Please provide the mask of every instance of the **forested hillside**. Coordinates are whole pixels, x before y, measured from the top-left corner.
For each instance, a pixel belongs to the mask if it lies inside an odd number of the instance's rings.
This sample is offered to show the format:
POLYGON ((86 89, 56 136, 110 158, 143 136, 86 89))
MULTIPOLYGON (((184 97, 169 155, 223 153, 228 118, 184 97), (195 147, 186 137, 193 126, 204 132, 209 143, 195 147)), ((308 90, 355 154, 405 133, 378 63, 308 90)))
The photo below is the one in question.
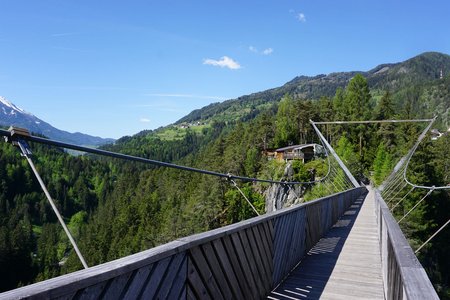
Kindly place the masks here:
POLYGON ((240 120, 244 121, 253 118, 268 106, 280 100, 285 94, 289 94, 295 99, 308 100, 334 96, 337 89, 346 87, 351 79, 357 74, 361 74, 366 77, 373 96, 373 101, 380 98, 385 91, 390 91, 395 102, 401 106, 406 99, 410 99, 414 101, 436 101, 444 106, 440 108, 438 103, 426 104, 422 107, 427 115, 442 114, 441 122, 445 122, 447 129, 450 125, 448 106, 444 105, 449 98, 448 84, 442 86, 442 82, 438 80, 442 72, 444 78, 450 74, 450 55, 433 52, 427 52, 400 63, 382 64, 368 71, 338 72, 325 75, 318 75, 313 77, 303 76, 297 77, 280 87, 260 92, 219 103, 215 103, 194 111, 181 119, 176 123, 204 121, 223 121, 240 120), (435 95, 428 98, 429 93, 440 93, 444 98, 435 95))
MULTIPOLYGON (((87 155, 75 157, 57 149, 31 144, 36 164, 74 235, 82 252, 90 266, 128 255, 180 237, 222 226, 255 216, 253 211, 230 182, 210 176, 87 155)), ((370 80, 360 74, 355 74, 339 89, 306 99, 291 91, 271 92, 255 106, 251 116, 239 113, 240 117, 223 120, 217 116, 234 107, 251 105, 243 99, 224 105, 225 110, 203 111, 209 124, 201 130, 183 129, 183 134, 173 139, 162 139, 160 131, 146 131, 131 137, 125 137, 105 148, 114 151, 226 173, 254 177, 282 179, 284 165, 264 156, 264 150, 295 144, 314 142, 318 140, 308 120, 406 119, 430 117, 435 112, 440 112, 436 127, 442 131, 447 130, 450 89, 450 77, 430 79, 419 84, 412 73, 407 73, 412 79, 409 85, 406 78, 402 82, 380 78, 378 88, 370 89, 370 80), (380 86, 393 87, 383 91, 380 86)), ((24 160, 11 145, 0 142, 0 290, 5 290, 79 269, 81 265, 24 160)), ((387 176, 397 160, 410 148, 424 126, 407 124, 406 125, 328 126, 321 129, 358 179, 369 178, 377 184, 387 176)), ((449 184, 448 134, 434 141, 428 137, 414 157, 408 175, 415 183, 441 185, 449 184)), ((414 249, 448 219, 450 201, 448 191, 434 194, 403 226, 414 249)), ((421 252, 419 257, 442 297, 448 296, 450 266, 447 258, 449 229, 437 237, 421 252)), ((263 193, 270 186, 266 184, 238 183, 258 211, 264 213, 265 201, 263 193)), ((428 55, 438 66, 445 55, 426 54, 424 64, 412 64, 411 70, 428 69, 428 55)), ((398 213, 412 206, 422 194, 418 192, 398 209, 398 213)), ((389 69, 402 74, 397 65, 388 65, 389 69)), ((301 179, 305 166, 300 166, 296 177, 301 179)), ((373 72, 379 74, 392 74, 381 69, 373 72)), ((314 186, 309 186, 306 193, 315 193, 314 186)))

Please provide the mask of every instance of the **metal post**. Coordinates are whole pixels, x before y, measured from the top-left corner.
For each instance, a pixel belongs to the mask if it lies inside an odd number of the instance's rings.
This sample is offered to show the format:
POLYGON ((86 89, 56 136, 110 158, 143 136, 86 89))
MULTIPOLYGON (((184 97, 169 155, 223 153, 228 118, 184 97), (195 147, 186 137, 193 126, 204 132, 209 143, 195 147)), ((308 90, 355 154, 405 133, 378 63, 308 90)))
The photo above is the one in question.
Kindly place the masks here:
POLYGON ((340 166, 344 171, 347 176, 355 187, 359 187, 360 185, 345 165, 328 142, 317 127, 314 121, 310 120, 310 122, 318 135, 330 152, 334 157, 337 161, 340 166))

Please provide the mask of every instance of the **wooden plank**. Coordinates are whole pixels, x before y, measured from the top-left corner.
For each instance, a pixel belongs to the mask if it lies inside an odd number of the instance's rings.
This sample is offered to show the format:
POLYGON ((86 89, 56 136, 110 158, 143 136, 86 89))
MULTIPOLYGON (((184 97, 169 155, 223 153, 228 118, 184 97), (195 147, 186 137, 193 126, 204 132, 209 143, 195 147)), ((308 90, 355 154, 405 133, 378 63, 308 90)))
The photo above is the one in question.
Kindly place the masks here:
POLYGON ((324 223, 323 229, 322 236, 331 228, 334 223, 333 221, 332 210, 332 203, 334 199, 329 199, 326 201, 324 201, 324 203, 322 207, 322 218, 324 218, 324 223))
POLYGON ((168 295, 170 296, 166 299, 181 299, 183 300, 188 299, 187 294, 187 285, 184 285, 184 286, 180 293, 177 297, 171 297, 171 295, 168 295))
POLYGON ((255 240, 257 244, 263 265, 264 268, 270 282, 271 285, 272 283, 272 277, 273 267, 272 258, 266 237, 262 231, 264 230, 263 225, 261 224, 253 227, 252 230, 255 237, 255 240))
POLYGON ((76 294, 76 292, 72 292, 72 293, 64 295, 65 296, 58 297, 54 299, 56 300, 70 300, 74 299, 74 298, 76 294))
POLYGON ((201 246, 202 250, 214 277, 222 294, 225 299, 232 299, 232 291, 231 293, 232 288, 230 286, 227 278, 227 274, 225 272, 222 268, 218 260, 217 256, 211 243, 206 243, 201 246))
POLYGON ((273 220, 269 220, 266 222, 262 223, 263 230, 265 235, 268 242, 270 252, 273 258, 274 249, 273 251, 274 237, 274 222, 273 220))
POLYGON ((256 239, 252 229, 250 228, 249 228, 244 231, 248 239, 249 245, 250 243, 251 254, 255 262, 256 268, 257 269, 260 276, 261 282, 262 280, 264 291, 263 289, 262 297, 264 297, 270 290, 272 280, 271 279, 271 274, 266 271, 263 261, 265 259, 262 255, 257 245, 256 239))
POLYGON ((251 277, 247 276, 247 272, 245 271, 238 258, 239 253, 234 245, 231 236, 226 237, 222 238, 223 244, 227 253, 228 253, 228 257, 230 261, 238 281, 240 288, 246 299, 254 299, 255 295, 252 291, 253 287, 257 285, 254 282, 251 277))
POLYGON ((191 257, 188 257, 188 284, 187 293, 188 299, 213 299, 209 293, 207 287, 206 289, 205 283, 203 279, 200 275, 191 257))
MULTIPOLYGON (((196 295, 194 291, 191 287, 187 287, 186 292, 186 299, 189 300, 196 300, 201 299, 203 298, 202 297, 196 295)), ((204 298, 202 299, 211 299, 208 295, 208 298, 204 298)), ((205 295, 202 296, 205 297, 205 295)))
POLYGON ((143 290, 139 296, 149 299, 153 298, 162 283, 166 273, 168 272, 168 268, 173 258, 173 256, 164 259, 156 263, 147 281, 143 290))
POLYGON ((287 233, 285 224, 289 222, 288 215, 284 215, 274 220, 274 253, 273 257, 274 271, 272 278, 274 286, 276 285, 281 281, 283 277, 282 272, 283 274, 283 251, 284 247, 285 237, 287 233))
POLYGON ((294 214, 291 214, 291 218, 289 226, 289 233, 290 233, 287 237, 284 248, 283 253, 284 260, 283 277, 285 277, 298 262, 291 255, 292 252, 295 251, 296 234, 297 230, 296 229, 297 219, 298 213, 294 214))
POLYGON ((236 252, 235 253, 245 277, 248 283, 248 288, 252 290, 252 298, 257 299, 260 297, 256 296, 260 293, 255 291, 256 288, 258 291, 261 289, 257 282, 251 269, 244 250, 240 239, 238 233, 234 233, 230 238, 236 252))
POLYGON ((184 259, 181 263, 177 275, 173 281, 172 287, 169 292, 169 293, 166 298, 167 299, 185 299, 186 297, 187 280, 188 266, 187 268, 188 262, 188 257, 186 252, 185 251, 184 259))
POLYGON ((125 289, 123 297, 125 299, 137 299, 140 294, 143 288, 144 288, 148 278, 153 268, 153 264, 139 269, 135 271, 130 279, 129 284, 127 289, 125 289))
POLYGON ((288 254, 286 258, 289 262, 289 269, 292 269, 296 265, 297 265, 301 258, 306 254, 305 243, 305 224, 306 220, 305 215, 305 211, 298 211, 295 216, 293 228, 293 234, 291 240, 291 244, 288 250, 288 254))
POLYGON ((286 239, 283 244, 283 252, 282 250, 283 256, 282 255, 283 263, 282 261, 283 266, 280 280, 281 279, 284 278, 291 270, 296 263, 297 265, 297 262, 293 263, 292 261, 292 257, 289 256, 291 250, 296 229, 295 230, 296 216, 299 213, 297 212, 289 215, 289 222, 287 225, 288 227, 284 229, 288 232, 288 235, 286 235, 286 239))
POLYGON ((306 246, 307 251, 313 247, 318 241, 322 236, 320 235, 321 229, 321 225, 319 221, 320 219, 320 213, 318 205, 313 205, 315 206, 311 206, 307 207, 306 213, 307 223, 307 242, 306 246))
POLYGON ((133 272, 128 272, 130 273, 127 273, 110 280, 107 288, 104 293, 103 292, 102 298, 107 299, 120 299, 122 293, 127 286, 131 276, 133 275, 133 272))
POLYGON ((337 197, 336 198, 335 200, 334 198, 332 202, 331 200, 332 206, 332 210, 333 224, 337 222, 338 221, 340 216, 339 211, 339 201, 337 197))
POLYGON ((221 267, 224 271, 227 277, 228 282, 230 287, 233 294, 233 298, 238 299, 243 299, 244 295, 241 290, 240 285, 241 285, 236 275, 236 271, 233 269, 232 264, 222 242, 222 239, 218 239, 213 242, 213 246, 217 254, 221 267))
POLYGON ((168 298, 168 294, 172 293, 177 295, 180 294, 182 288, 186 280, 186 276, 187 276, 186 272, 183 272, 183 266, 187 265, 186 252, 183 252, 173 256, 173 258, 167 268, 168 271, 165 276, 162 280, 158 292, 154 294, 157 295, 159 299, 164 299, 168 298))
POLYGON ((248 262, 249 269, 256 283, 254 293, 258 294, 262 297, 265 296, 265 286, 263 280, 263 274, 261 274, 257 265, 255 258, 256 253, 254 253, 251 247, 247 234, 246 230, 245 230, 238 233, 237 235, 241 241, 242 245, 243 252, 246 258, 247 259, 243 259, 248 262))
POLYGON ((97 284, 78 291, 74 298, 81 299, 87 299, 85 300, 94 299, 99 299, 103 291, 107 284, 107 281, 104 281, 97 284))
MULTIPOLYGON (((349 222, 342 222, 346 226, 335 226, 310 250, 308 254, 283 283, 270 294, 274 298, 284 299, 325 298, 332 299, 373 298, 384 299, 381 263, 377 237, 377 228, 375 224, 375 216, 372 205, 368 201, 358 214, 345 215, 343 219, 354 220, 349 222), (367 222, 367 218, 374 221, 367 222)), ((312 219, 319 210, 311 206, 307 208, 312 219)), ((311 220, 310 226, 315 223, 311 220)))
POLYGON ((204 254, 200 247, 194 247, 189 250, 191 261, 196 267, 198 273, 202 279, 204 285, 213 299, 223 299, 224 297, 221 292, 219 285, 214 276, 211 268, 208 264, 204 254))

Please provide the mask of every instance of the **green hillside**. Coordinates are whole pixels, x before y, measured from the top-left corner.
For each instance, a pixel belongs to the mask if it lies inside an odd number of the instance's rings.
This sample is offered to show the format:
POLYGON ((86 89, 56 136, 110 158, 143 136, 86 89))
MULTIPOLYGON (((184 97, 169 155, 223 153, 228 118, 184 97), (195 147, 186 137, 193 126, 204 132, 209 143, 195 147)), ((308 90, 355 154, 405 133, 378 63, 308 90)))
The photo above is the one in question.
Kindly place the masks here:
MULTIPOLYGON (((345 88, 350 80, 357 74, 361 74, 366 77, 371 90, 376 100, 386 90, 390 91, 399 107, 403 106, 408 97, 425 97, 432 90, 442 91, 441 85, 447 86, 440 80, 440 71, 447 78, 450 73, 450 56, 446 54, 427 52, 403 62, 391 64, 382 64, 369 71, 339 72, 326 75, 318 75, 313 77, 303 76, 297 77, 280 87, 271 89, 219 103, 215 103, 194 111, 176 122, 176 124, 187 123, 219 121, 245 121, 255 117, 263 110, 269 108, 272 104, 276 103, 286 94, 290 95, 295 99, 302 99, 317 100, 323 97, 333 97, 338 88, 345 88)), ((445 110, 438 108, 437 113, 444 114, 445 110)), ((445 99, 437 100, 444 106, 445 99)), ((447 96, 448 89, 442 96, 447 96)), ((449 125, 447 116, 447 127, 449 125)), ((448 97, 446 101, 450 101, 448 97)))

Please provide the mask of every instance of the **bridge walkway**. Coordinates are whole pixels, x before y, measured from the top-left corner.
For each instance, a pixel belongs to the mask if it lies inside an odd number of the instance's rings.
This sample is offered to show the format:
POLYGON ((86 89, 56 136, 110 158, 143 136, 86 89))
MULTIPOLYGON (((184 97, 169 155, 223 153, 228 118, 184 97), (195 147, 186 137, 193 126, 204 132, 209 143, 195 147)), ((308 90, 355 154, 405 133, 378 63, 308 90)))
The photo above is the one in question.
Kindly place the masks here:
POLYGON ((384 299, 382 268, 379 239, 375 209, 374 191, 368 186, 369 192, 365 198, 358 198, 345 213, 344 215, 316 245, 309 251, 307 255, 279 286, 272 291, 268 298, 275 299, 384 299))

